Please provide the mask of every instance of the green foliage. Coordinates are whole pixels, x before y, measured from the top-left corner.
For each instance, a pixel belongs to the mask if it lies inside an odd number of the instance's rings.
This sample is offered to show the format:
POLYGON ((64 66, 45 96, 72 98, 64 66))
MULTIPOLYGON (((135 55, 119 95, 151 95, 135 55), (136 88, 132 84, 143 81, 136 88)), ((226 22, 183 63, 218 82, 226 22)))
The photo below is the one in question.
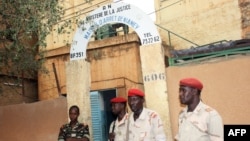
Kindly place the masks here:
POLYGON ((63 15, 63 11, 62 7, 58 6, 58 0, 45 0, 41 1, 33 0, 1 0, 0 5, 0 66, 0 70, 1 74, 6 74, 12 76, 20 76, 28 78, 36 78, 38 71, 43 69, 42 64, 44 61, 44 54, 42 50, 47 46, 45 38, 53 31, 53 25, 59 21, 63 15))

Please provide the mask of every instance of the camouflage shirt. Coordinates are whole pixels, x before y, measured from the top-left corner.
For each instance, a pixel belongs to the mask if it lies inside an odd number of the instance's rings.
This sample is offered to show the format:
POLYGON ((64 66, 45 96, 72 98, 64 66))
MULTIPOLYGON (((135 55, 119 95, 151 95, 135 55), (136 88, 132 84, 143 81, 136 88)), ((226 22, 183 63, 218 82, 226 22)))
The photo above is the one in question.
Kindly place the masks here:
POLYGON ((73 127, 71 127, 69 123, 68 123, 64 125, 60 128, 60 132, 58 137, 58 141, 64 141, 68 138, 88 138, 89 140, 89 131, 88 126, 81 123, 77 122, 75 126, 73 127))

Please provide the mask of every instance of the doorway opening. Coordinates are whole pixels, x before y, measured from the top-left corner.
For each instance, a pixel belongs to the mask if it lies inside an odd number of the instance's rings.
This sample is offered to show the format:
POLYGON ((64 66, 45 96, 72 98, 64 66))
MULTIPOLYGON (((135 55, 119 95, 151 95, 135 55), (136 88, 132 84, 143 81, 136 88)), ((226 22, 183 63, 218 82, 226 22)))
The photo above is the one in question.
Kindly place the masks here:
POLYGON ((116 118, 112 113, 111 105, 110 100, 111 99, 115 97, 116 97, 116 89, 110 89, 106 90, 94 91, 90 92, 91 108, 92 120, 93 138, 94 141, 108 141, 109 127, 112 121, 114 121, 116 118))

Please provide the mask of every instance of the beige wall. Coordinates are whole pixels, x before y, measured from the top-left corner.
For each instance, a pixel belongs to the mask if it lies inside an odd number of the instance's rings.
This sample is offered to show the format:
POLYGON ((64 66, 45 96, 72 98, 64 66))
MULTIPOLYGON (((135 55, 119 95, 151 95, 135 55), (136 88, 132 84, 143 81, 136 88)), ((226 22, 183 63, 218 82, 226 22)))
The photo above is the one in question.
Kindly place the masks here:
POLYGON ((0 137, 1 135, 0 141, 56 141, 58 136, 59 130, 62 125, 68 121, 67 114, 67 109, 66 98, 60 97, 61 98, 50 100, 37 102, 35 103, 23 104, 4 106, 0 106, 0 137))
MULTIPOLYGON (((241 25, 241 12, 239 7, 238 0, 211 0, 207 1, 203 0, 182 0, 178 1, 174 0, 166 0, 162 2, 157 1, 156 8, 161 9, 157 14, 157 21, 156 23, 165 28, 199 45, 202 45, 222 40, 237 40, 242 38, 241 36, 242 32, 241 25)), ((196 45, 191 44, 184 40, 176 36, 171 35, 171 43, 174 49, 180 49, 189 48, 196 45)), ((162 39, 169 44, 168 36, 168 32, 159 28, 162 39)))
POLYGON ((170 109, 171 120, 173 133, 175 135, 177 130, 178 114, 183 107, 180 106, 178 98, 179 80, 185 77, 196 77, 200 79, 204 84, 204 88, 201 95, 202 101, 213 107, 221 114, 224 124, 250 124, 250 111, 248 107, 250 106, 250 100, 249 93, 250 89, 249 85, 250 79, 250 75, 249 71, 250 67, 250 56, 238 56, 234 58, 213 59, 213 62, 209 62, 205 63, 197 64, 182 66, 169 67, 166 69, 167 77, 167 84, 169 97, 170 109))

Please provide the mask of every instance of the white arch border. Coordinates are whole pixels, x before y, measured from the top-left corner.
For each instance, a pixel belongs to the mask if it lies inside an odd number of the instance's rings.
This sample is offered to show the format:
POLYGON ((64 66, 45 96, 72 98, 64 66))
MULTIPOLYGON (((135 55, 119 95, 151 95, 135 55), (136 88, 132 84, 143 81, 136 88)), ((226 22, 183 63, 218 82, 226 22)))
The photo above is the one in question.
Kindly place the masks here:
POLYGON ((143 11, 136 7, 130 4, 122 2, 117 2, 119 3, 113 3, 105 5, 93 11, 86 17, 84 21, 85 23, 83 24, 77 29, 73 39, 70 51, 70 60, 74 60, 85 59, 86 57, 86 51, 88 42, 91 37, 91 36, 96 29, 106 24, 111 23, 122 23, 127 25, 135 30, 135 31, 138 35, 141 41, 142 46, 145 45, 157 43, 161 42, 161 38, 160 37, 157 29, 153 22, 148 15, 146 15, 143 11))

